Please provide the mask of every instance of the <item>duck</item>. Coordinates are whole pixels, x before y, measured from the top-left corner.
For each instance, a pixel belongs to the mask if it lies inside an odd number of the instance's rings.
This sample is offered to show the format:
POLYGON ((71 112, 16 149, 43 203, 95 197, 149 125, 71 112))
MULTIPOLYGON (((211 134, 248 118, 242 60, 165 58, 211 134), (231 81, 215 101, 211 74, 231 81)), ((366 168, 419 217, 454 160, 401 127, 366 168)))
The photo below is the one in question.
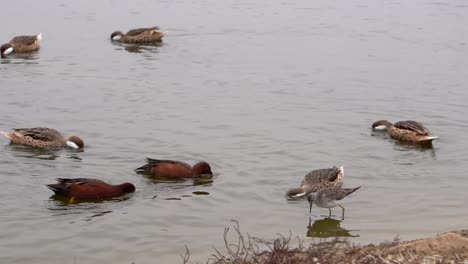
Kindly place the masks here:
POLYGON ((329 187, 341 187, 343 184, 344 170, 344 166, 339 167, 335 166, 329 168, 314 170, 306 174, 299 187, 290 189, 287 191, 286 196, 291 198, 295 198, 304 196, 312 192, 316 192, 321 189, 329 187))
POLYGON ((135 190, 135 186, 131 183, 126 182, 122 184, 116 185, 112 185, 97 179, 83 178, 56 178, 58 183, 45 185, 56 194, 54 195, 62 196, 67 198, 80 199, 100 199, 111 198, 124 195, 128 193, 133 193, 135 190))
POLYGON ((402 121, 397 122, 394 124, 386 120, 378 120, 371 125, 374 130, 386 130, 390 136, 392 138, 396 140, 413 143, 429 143, 438 137, 432 135, 428 129, 419 122, 410 120, 402 121))
POLYGON ((17 36, 10 40, 10 42, 2 45, 0 48, 1 59, 7 57, 5 56, 13 52, 20 53, 26 53, 36 51, 40 49, 40 43, 42 39, 42 35, 40 32, 38 35, 32 36, 17 36))
POLYGON ((204 161, 196 163, 193 167, 186 163, 180 161, 168 160, 162 160, 147 158, 147 164, 143 165, 135 170, 137 173, 150 175, 156 177, 177 179, 186 178, 198 178, 204 176, 212 177, 213 175, 210 165, 204 161))
POLYGON ((159 42, 162 41, 163 36, 164 36, 168 33, 159 31, 160 27, 154 26, 156 27, 133 29, 124 34, 120 31, 116 31, 111 34, 111 40, 116 41, 122 43, 139 44, 159 42))
POLYGON ((4 136, 10 140, 12 144, 16 144, 28 146, 33 147, 45 148, 52 147, 50 148, 70 147, 74 149, 82 149, 84 146, 84 141, 80 138, 76 136, 71 136, 67 138, 63 137, 61 133, 54 129, 41 127, 37 127, 33 128, 21 128, 13 129, 13 132, 7 133, 9 132, 0 131, 0 134, 4 136))

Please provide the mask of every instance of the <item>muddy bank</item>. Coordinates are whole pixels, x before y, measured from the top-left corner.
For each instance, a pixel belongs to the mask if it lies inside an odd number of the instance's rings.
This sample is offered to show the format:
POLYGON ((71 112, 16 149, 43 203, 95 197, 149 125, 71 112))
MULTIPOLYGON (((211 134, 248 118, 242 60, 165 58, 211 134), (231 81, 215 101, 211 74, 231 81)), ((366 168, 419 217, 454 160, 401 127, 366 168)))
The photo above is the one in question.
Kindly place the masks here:
POLYGON ((257 263, 264 264, 294 264, 302 263, 306 264, 350 263, 362 264, 381 263, 441 263, 468 264, 468 230, 446 232, 432 237, 403 242, 397 240, 376 245, 358 246, 352 245, 345 240, 336 239, 328 242, 317 242, 313 243, 282 237, 270 242, 257 238, 242 234, 236 225, 234 234, 239 237, 233 240, 228 239, 229 228, 225 229, 225 249, 217 250, 207 263, 226 264, 230 263, 243 264, 257 263))

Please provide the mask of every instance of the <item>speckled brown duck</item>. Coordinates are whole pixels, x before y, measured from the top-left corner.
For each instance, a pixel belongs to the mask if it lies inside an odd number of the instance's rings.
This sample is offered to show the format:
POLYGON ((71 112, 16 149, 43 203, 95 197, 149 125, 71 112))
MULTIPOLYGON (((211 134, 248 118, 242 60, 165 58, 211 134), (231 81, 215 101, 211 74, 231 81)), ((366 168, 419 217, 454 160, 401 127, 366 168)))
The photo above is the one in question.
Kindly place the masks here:
POLYGON ((115 197, 124 195, 135 191, 135 186, 129 182, 117 185, 112 185, 97 179, 81 178, 75 178, 71 179, 63 178, 57 178, 58 183, 45 185, 50 189, 57 195, 69 198, 82 199, 102 199, 115 197))
POLYGON ((386 120, 380 120, 373 123, 372 128, 376 130, 386 130, 392 139, 406 142, 419 143, 428 143, 437 138, 437 136, 433 136, 427 128, 418 122, 409 120, 405 121, 400 121, 394 124, 393 124, 386 120))
POLYGON ((160 160, 147 158, 147 164, 134 170, 138 173, 145 174, 157 177, 178 179, 183 178, 195 178, 203 176, 213 176, 210 165, 206 162, 199 162, 192 167, 188 164, 183 162, 171 160, 160 160))
POLYGON ((0 134, 11 140, 11 143, 34 147, 39 147, 43 148, 50 147, 54 148, 65 147, 70 147, 76 149, 80 149, 84 147, 84 143, 82 139, 76 136, 71 136, 67 138, 63 137, 61 133, 54 129, 39 127, 34 128, 25 128, 13 129, 13 132, 7 133, 9 132, 0 131, 0 134))
POLYGON ((290 189, 287 191, 286 196, 293 198, 304 196, 312 192, 317 192, 318 190, 330 187, 341 187, 343 184, 344 170, 343 166, 339 167, 333 166, 335 167, 324 169, 314 170, 306 174, 299 187, 290 189))
POLYGON ((40 32, 38 35, 34 36, 18 36, 13 38, 9 43, 3 44, 0 48, 1 57, 3 58, 7 55, 13 52, 20 53, 24 53, 36 51, 40 49, 40 43, 42 38, 42 34, 40 32))
POLYGON ((111 35, 111 40, 116 41, 122 43, 130 43, 139 44, 159 42, 162 41, 163 36, 164 36, 168 33, 159 31, 159 27, 151 27, 149 28, 143 28, 133 29, 124 34, 120 31, 113 32, 111 35))

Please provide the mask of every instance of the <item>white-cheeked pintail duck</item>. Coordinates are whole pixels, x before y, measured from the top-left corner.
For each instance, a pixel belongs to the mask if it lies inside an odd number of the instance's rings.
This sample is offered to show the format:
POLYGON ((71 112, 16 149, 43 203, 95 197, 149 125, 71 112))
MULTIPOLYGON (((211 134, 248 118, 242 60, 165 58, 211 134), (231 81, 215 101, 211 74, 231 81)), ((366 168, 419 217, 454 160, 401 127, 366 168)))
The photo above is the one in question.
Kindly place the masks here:
POLYGON ((9 132, 0 131, 0 134, 11 140, 11 143, 34 147, 46 148, 47 147, 57 148, 62 147, 70 147, 76 149, 80 149, 84 147, 84 143, 82 139, 76 136, 71 136, 67 138, 63 137, 61 133, 54 129, 39 127, 34 128, 25 128, 13 129, 13 132, 7 133, 9 132))

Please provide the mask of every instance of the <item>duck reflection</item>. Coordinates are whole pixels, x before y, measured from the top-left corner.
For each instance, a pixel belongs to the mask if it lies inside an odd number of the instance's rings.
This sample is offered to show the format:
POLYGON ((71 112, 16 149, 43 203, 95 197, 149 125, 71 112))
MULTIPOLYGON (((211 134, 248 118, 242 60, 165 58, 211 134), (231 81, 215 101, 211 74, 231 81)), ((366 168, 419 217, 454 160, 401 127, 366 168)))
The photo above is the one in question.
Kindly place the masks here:
POLYGON ((131 194, 122 196, 109 198, 89 199, 79 199, 71 197, 66 197, 59 195, 55 195, 55 194, 50 196, 49 201, 53 203, 53 208, 48 208, 52 210, 57 210, 57 208, 60 208, 64 206, 75 205, 76 205, 80 204, 86 208, 87 206, 85 205, 92 206, 92 204, 98 204, 108 202, 119 202, 127 200, 131 198, 132 196, 131 194))
POLYGON ((151 183, 164 185, 167 184, 174 187, 173 189, 178 189, 183 188, 189 186, 211 186, 213 182, 213 176, 209 177, 203 177, 187 179, 183 178, 179 179, 167 178, 159 177, 148 175, 144 175, 151 183))
POLYGON ((154 42, 156 43, 151 43, 143 45, 132 44, 112 43, 117 46, 118 46, 123 49, 130 53, 156 53, 158 52, 158 48, 164 46, 163 42, 154 42))
POLYGON ((8 58, 0 60, 0 64, 38 64, 38 62, 34 60, 40 59, 39 58, 39 53, 40 52, 36 51, 35 52, 23 53, 17 53, 11 54, 8 58))
MULTIPOLYGON (((170 179, 151 176, 146 176, 149 182, 156 185, 155 192, 160 193, 164 193, 167 191, 176 190, 180 190, 191 187, 195 186, 206 187, 212 186, 213 178, 206 179, 202 178, 186 179, 170 179)), ((168 200, 181 200, 181 197, 192 197, 192 195, 199 196, 210 195, 210 193, 206 191, 193 191, 191 195, 181 195, 180 197, 165 197, 163 198, 156 194, 153 198, 168 200)))
POLYGON ((402 151, 408 150, 412 150, 424 152, 428 151, 434 155, 435 155, 435 150, 434 150, 432 142, 421 143, 415 144, 417 143, 411 143, 398 141, 394 140, 394 148, 397 150, 404 150, 402 151))
POLYGON ((80 153, 84 151, 81 149, 75 150, 71 149, 53 148, 38 148, 26 146, 15 144, 10 144, 5 146, 8 150, 12 152, 15 157, 32 158, 42 160, 55 160, 61 156, 60 154, 64 152, 66 153, 66 157, 76 162, 81 162, 82 160, 80 153))
POLYGON ((413 150, 423 152, 430 151, 435 157, 435 151, 433 147, 432 141, 421 143, 416 143, 400 141, 392 139, 390 137, 385 131, 373 130, 370 135, 381 139, 389 140, 394 143, 394 149, 397 150, 402 151, 413 150))
POLYGON ((37 148, 20 145, 14 144, 10 144, 4 147, 9 148, 13 154, 13 155, 17 157, 32 158, 44 160, 54 160, 61 156, 59 154, 62 150, 63 149, 45 148, 37 148))
POLYGON ((353 235, 349 232, 356 231, 358 230, 348 230, 339 226, 342 221, 335 219, 331 218, 327 218, 316 220, 312 223, 311 218, 309 218, 309 223, 307 227, 307 237, 327 238, 334 237, 359 237, 359 235, 353 235))

